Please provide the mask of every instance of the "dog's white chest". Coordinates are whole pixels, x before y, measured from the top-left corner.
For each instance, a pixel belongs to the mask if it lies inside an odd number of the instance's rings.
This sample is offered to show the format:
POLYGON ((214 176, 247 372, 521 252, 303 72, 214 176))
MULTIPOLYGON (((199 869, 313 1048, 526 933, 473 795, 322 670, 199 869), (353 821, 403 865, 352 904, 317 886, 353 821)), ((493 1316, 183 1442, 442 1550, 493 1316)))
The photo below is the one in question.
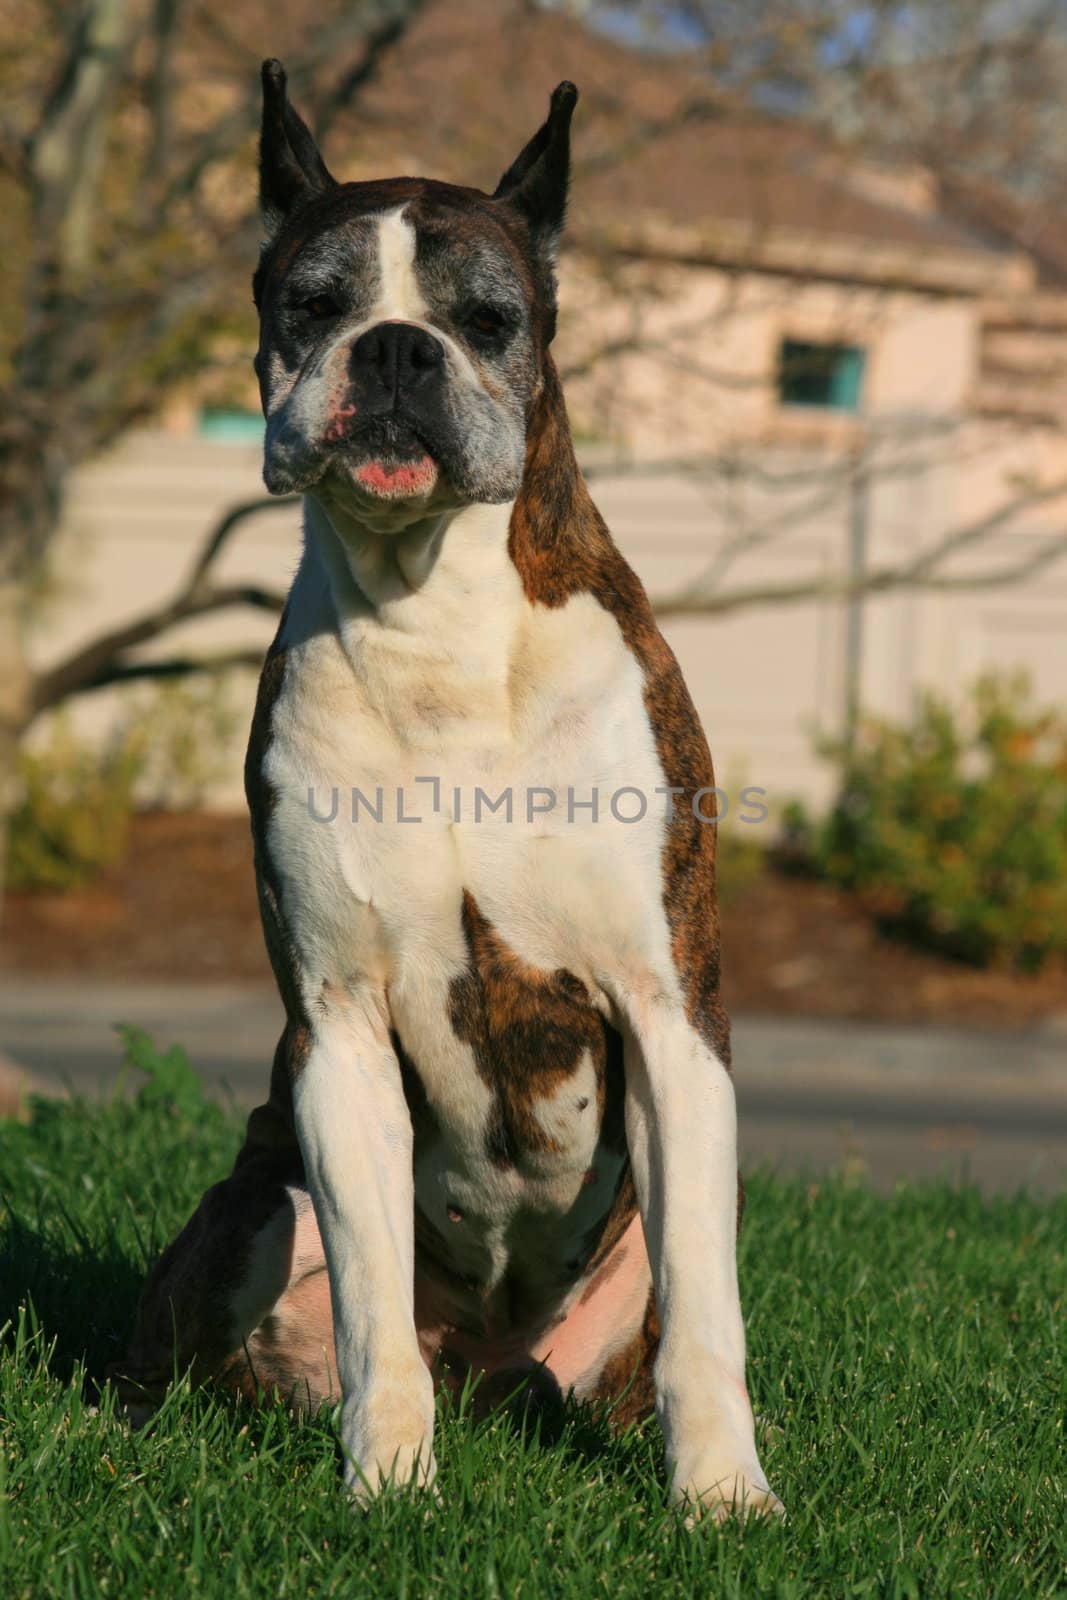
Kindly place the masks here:
MULTIPOLYGON (((483 1284, 500 1280, 524 1216, 540 1216, 545 1255, 558 1263, 610 1204, 625 1152, 603 1146, 609 1089, 600 970, 624 968, 635 930, 662 900, 663 780, 642 696, 643 678, 612 617, 586 594, 557 609, 533 608, 508 588, 503 576, 500 633, 469 623, 478 641, 386 637, 369 627, 344 649, 335 633, 311 630, 290 651, 264 771, 276 799, 269 838, 308 1008, 325 987, 384 991, 399 1053, 417 1076, 429 1132, 416 1145, 416 1189, 421 1210, 446 1240, 453 1263, 483 1284), (471 671, 480 644, 494 671, 471 671)), ((663 925, 664 971, 670 968, 663 925)))
POLYGON ((369 624, 353 627, 346 645, 316 619, 300 615, 317 600, 311 577, 296 580, 285 683, 274 711, 264 775, 276 797, 270 848, 285 885, 287 915, 310 981, 384 977, 393 988, 412 963, 428 971, 452 968, 467 957, 460 908, 466 890, 515 955, 536 968, 566 967, 594 985, 599 952, 615 967, 637 910, 658 901, 667 799, 638 667, 613 617, 585 593, 556 609, 528 606, 503 549, 492 548, 474 595, 465 596, 458 574, 443 573, 442 594, 417 597, 424 612, 403 633, 369 624))

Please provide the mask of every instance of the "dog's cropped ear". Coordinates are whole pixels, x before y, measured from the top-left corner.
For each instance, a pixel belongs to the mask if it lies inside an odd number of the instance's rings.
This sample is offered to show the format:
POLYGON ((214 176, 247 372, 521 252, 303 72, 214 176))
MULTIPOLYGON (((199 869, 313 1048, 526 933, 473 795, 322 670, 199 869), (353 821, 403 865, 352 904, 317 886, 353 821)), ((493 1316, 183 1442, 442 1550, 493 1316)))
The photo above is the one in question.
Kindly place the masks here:
POLYGON ((548 118, 502 177, 492 198, 510 204, 525 217, 536 249, 543 263, 550 269, 556 254, 565 216, 570 170, 570 122, 579 94, 573 83, 564 80, 552 93, 548 118))
POLYGON ((288 99, 286 73, 280 61, 272 59, 264 62, 262 68, 263 108, 260 148, 260 202, 263 217, 269 236, 276 234, 289 215, 302 204, 334 186, 335 182, 325 165, 311 133, 288 99))

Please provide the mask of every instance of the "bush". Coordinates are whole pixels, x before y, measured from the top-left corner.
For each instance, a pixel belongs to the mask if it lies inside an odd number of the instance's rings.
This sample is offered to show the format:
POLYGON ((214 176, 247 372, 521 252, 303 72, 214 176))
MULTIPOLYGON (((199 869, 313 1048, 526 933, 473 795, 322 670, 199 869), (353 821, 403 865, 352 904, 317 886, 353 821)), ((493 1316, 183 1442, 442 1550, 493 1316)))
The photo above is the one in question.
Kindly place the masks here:
POLYGON ((219 773, 222 749, 234 726, 234 718, 218 682, 193 685, 169 684, 130 698, 113 735, 104 745, 79 738, 64 711, 55 714, 44 742, 19 752, 19 798, 9 823, 7 886, 13 889, 67 890, 83 886, 122 855, 132 816, 137 809, 189 810, 219 773))
POLYGON ((65 890, 81 886, 120 856, 134 805, 134 792, 140 765, 138 750, 122 740, 103 752, 77 739, 66 716, 56 716, 46 742, 38 748, 21 751, 19 761, 19 798, 9 824, 7 882, 9 888, 65 890))
POLYGON ((839 745, 822 749, 841 771, 839 798, 826 819, 815 823, 798 805, 788 809, 786 823, 787 854, 829 880, 856 892, 883 926, 957 958, 980 965, 1000 961, 1036 971, 1053 955, 1067 953, 1067 719, 1057 712, 1034 707, 1025 679, 986 677, 973 688, 960 715, 932 693, 926 696, 911 727, 872 720, 863 723, 851 753, 839 745))

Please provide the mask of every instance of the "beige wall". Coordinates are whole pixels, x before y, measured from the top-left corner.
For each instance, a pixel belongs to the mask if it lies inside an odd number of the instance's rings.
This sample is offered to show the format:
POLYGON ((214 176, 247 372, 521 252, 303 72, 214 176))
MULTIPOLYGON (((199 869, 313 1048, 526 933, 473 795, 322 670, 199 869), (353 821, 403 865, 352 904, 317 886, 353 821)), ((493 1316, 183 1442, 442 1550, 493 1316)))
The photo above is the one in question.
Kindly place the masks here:
MULTIPOLYGON (((34 638, 34 656, 43 663, 165 596, 179 580, 214 517, 231 503, 260 491, 258 453, 252 448, 207 443, 194 437, 147 433, 130 436, 121 448, 78 476, 54 567, 59 591, 42 614, 34 638)), ((776 804, 799 792, 817 803, 828 795, 828 775, 812 754, 812 736, 838 731, 843 700, 843 611, 839 603, 823 601, 781 608, 759 607, 714 619, 686 618, 665 624, 708 731, 721 782, 760 784, 776 804)), ((911 593, 870 602, 866 609, 863 685, 865 702, 892 715, 905 714, 923 683, 956 695, 983 667, 1027 666, 1046 698, 1067 698, 1062 619, 1067 605, 1067 563, 1026 586, 958 596, 911 593)), ((669 592, 704 571, 736 527, 737 503, 745 504, 745 488, 727 505, 720 485, 702 486, 684 477, 644 475, 594 479, 593 491, 626 554, 654 595, 669 592)), ((956 471, 925 466, 881 486, 871 495, 872 555, 913 547, 935 527, 999 483, 1002 465, 985 460, 965 492, 956 471)), ((730 584, 779 583, 842 571, 847 539, 848 495, 844 492, 805 514, 800 494, 780 536, 738 558, 723 581, 730 584)), ((284 587, 298 558, 297 514, 273 512, 244 526, 218 574, 284 587)), ((271 625, 263 616, 236 612, 192 623, 160 648, 169 654, 178 644, 207 651, 268 643, 271 625)), ((228 776, 212 797, 218 807, 239 806, 243 732, 227 756, 228 776)), ((114 695, 79 702, 79 725, 101 731, 115 713, 114 695)), ((1008 530, 980 558, 998 565, 1035 532, 1025 526, 1008 530)), ((254 683, 248 673, 233 688, 243 725, 250 717, 254 683)), ((810 452, 764 454, 764 467, 812 466, 810 452)), ((760 515, 766 491, 749 487, 748 515, 760 515)))
MULTIPOLYGON (((969 408, 978 381, 981 331, 976 300, 674 267, 621 269, 612 295, 571 259, 566 266, 559 358, 565 373, 610 340, 626 348, 568 386, 571 406, 590 470, 621 448, 641 470, 593 480, 593 490, 620 544, 654 596, 669 594, 715 570, 715 595, 844 576, 857 500, 851 463, 863 452, 868 560, 875 568, 913 558, 938 539, 985 516, 1026 487, 1067 473, 1067 454, 1060 431, 978 420, 969 408), (775 381, 776 356, 782 337, 855 341, 869 351, 861 418, 780 406, 775 381), (655 465, 683 457, 702 461, 701 473, 659 472, 655 465)), ((165 596, 178 582, 211 522, 233 502, 261 493, 258 449, 163 432, 131 435, 118 450, 77 475, 54 565, 57 593, 40 616, 33 651, 42 664, 165 596)), ((798 793, 819 803, 829 793, 829 775, 812 754, 812 738, 840 731, 844 692, 844 607, 834 600, 671 620, 666 625, 708 730, 721 780, 764 786, 775 803, 798 793)), ((864 607, 863 703, 891 716, 906 716, 925 684, 954 695, 987 667, 1025 666, 1045 699, 1067 699, 1067 656, 1062 641, 1067 561, 1023 585, 954 593, 894 593, 864 607)), ((273 512, 244 527, 220 566, 219 578, 248 578, 284 589, 300 549, 297 515, 273 512)), ((963 547, 948 572, 997 571, 1036 547, 1067 520, 1067 497, 1020 513, 975 547, 963 547)), ((160 650, 264 647, 272 629, 267 617, 235 611, 190 625, 160 650)), ((102 730, 115 715, 115 696, 81 701, 76 714, 82 727, 102 730)), ((213 797, 220 806, 240 804, 241 736, 228 756, 228 777, 213 797)), ((254 683, 248 673, 233 688, 243 724, 250 714, 254 683)))
POLYGON ((576 261, 569 263, 559 349, 561 370, 581 368, 593 352, 629 347, 598 362, 593 375, 577 377, 569 386, 571 406, 580 432, 623 443, 641 457, 716 454, 757 444, 820 440, 838 444, 852 436, 848 418, 806 415, 780 408, 776 388, 776 357, 782 338, 856 343, 868 351, 863 403, 865 424, 885 430, 916 411, 939 417, 960 411, 976 383, 979 348, 977 301, 860 286, 815 283, 769 274, 733 274, 704 267, 635 264, 615 270, 608 295, 602 279, 576 261))

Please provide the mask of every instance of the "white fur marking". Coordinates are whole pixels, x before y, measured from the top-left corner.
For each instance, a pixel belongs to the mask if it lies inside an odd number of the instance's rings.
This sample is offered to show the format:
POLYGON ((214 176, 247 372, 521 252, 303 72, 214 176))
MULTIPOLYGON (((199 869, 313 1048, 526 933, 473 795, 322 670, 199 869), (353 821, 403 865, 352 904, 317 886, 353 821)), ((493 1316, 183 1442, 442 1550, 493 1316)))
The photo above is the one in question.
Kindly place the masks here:
POLYGON ((368 320, 372 323, 390 320, 419 321, 427 317, 427 308, 420 291, 415 268, 416 229, 404 216, 404 206, 384 214, 378 219, 379 283, 378 301, 368 320))

